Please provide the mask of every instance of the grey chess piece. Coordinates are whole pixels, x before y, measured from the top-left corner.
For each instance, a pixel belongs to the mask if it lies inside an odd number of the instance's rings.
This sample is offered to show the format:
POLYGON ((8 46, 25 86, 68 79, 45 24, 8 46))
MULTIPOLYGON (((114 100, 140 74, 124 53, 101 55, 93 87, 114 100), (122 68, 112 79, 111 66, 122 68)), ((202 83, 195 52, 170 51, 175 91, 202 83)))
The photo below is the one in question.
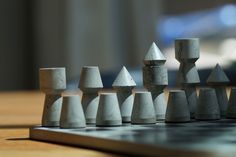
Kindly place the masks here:
POLYGON ((217 96, 215 90, 212 88, 201 88, 199 92, 199 98, 197 107, 195 117, 195 119, 200 120, 215 120, 220 119, 220 110, 219 105, 217 100, 217 96))
POLYGON ((131 116, 133 105, 134 98, 132 93, 132 89, 136 86, 136 84, 132 77, 129 73, 125 67, 123 67, 117 76, 112 85, 115 90, 116 90, 119 103, 119 105, 121 113, 122 118, 122 122, 126 123, 131 121, 131 116))
POLYGON ((136 92, 134 98, 134 103, 131 118, 131 123, 134 124, 152 124, 156 123, 156 115, 153 102, 152 99, 151 93, 146 91, 142 92, 136 92))
POLYGON ((232 87, 230 94, 229 101, 227 109, 227 118, 236 118, 236 87, 232 87))
POLYGON ((87 124, 95 124, 96 122, 96 116, 98 107, 99 99, 98 91, 103 88, 103 85, 99 69, 97 66, 84 66, 82 69, 80 77, 79 86, 79 87, 83 92, 82 100, 82 104, 87 124))
POLYGON ((217 64, 210 74, 207 80, 207 84, 211 86, 211 87, 215 89, 219 106, 220 106, 220 109, 221 117, 225 117, 226 115, 228 104, 228 99, 226 91, 226 86, 229 82, 229 80, 228 78, 222 69, 219 64, 217 64))
POLYGON ((62 91, 66 89, 66 77, 65 68, 40 68, 39 71, 40 90, 44 92, 45 93, 45 97, 43 113, 42 120, 42 126, 48 127, 52 127, 59 126, 60 116, 61 113, 62 97, 61 95, 62 91))
POLYGON ((86 122, 80 99, 80 97, 76 95, 71 95, 69 96, 63 96, 63 100, 61 113, 60 120, 60 128, 68 128, 66 129, 75 128, 82 128, 86 127, 86 122))
POLYGON ((118 126, 122 125, 122 120, 120 111, 119 106, 119 105, 116 93, 100 93, 100 98, 99 103, 96 120, 96 125, 99 126, 118 126))
POLYGON ((154 42, 153 42, 147 53, 144 58, 143 62, 145 65, 143 68, 143 85, 151 92, 155 110, 156 114, 156 120, 161 120, 165 119, 166 107, 167 103, 165 99, 164 89, 168 84, 168 75, 167 70, 164 66, 166 59, 160 50, 156 45, 154 42))
POLYGON ((165 122, 184 122, 189 122, 190 120, 190 113, 186 96, 185 91, 181 90, 170 90, 169 94, 168 103, 167 107, 166 114, 165 122))
POLYGON ((197 104, 197 98, 196 87, 200 82, 199 74, 195 65, 195 63, 199 58, 200 55, 199 50, 199 39, 197 38, 181 38, 175 40, 175 55, 176 59, 180 62, 180 65, 177 78, 177 84, 179 84, 186 93, 186 95, 189 107, 190 113, 191 118, 194 118, 194 116, 197 104))

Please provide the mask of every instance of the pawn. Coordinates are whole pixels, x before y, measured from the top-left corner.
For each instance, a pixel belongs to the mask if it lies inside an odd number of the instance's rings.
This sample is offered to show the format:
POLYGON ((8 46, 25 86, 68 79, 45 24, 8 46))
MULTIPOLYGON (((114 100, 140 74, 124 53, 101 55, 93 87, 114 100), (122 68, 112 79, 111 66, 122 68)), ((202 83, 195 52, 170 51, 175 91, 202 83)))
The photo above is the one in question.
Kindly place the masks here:
POLYGON ((125 67, 123 67, 118 75, 112 85, 115 90, 117 91, 117 95, 119 103, 122 118, 122 122, 124 122, 126 123, 131 121, 131 116, 133 105, 134 98, 132 93, 132 89, 136 86, 136 84, 133 79, 131 75, 129 73, 125 67))
POLYGON ((61 67, 62 68, 57 67, 59 68, 40 68, 39 71, 39 77, 40 89, 45 93, 45 97, 43 113, 42 120, 42 126, 47 127, 58 127, 59 125, 61 111, 62 101, 62 93, 66 88, 66 73, 65 68, 61 67))
POLYGON ((186 96, 185 91, 181 90, 171 90, 169 93, 168 103, 167 107, 166 114, 165 122, 189 122, 190 120, 190 113, 186 96))
POLYGON ((72 128, 82 128, 86 127, 86 122, 80 99, 80 97, 75 95, 71 95, 73 96, 63 96, 62 108, 61 112, 60 123, 60 128, 65 128, 69 129, 72 128))
POLYGON ((136 92, 134 98, 133 111, 132 109, 131 122, 133 124, 152 124, 156 123, 156 115, 153 102, 152 97, 150 92, 144 91, 146 92, 136 92))
POLYGON ((100 97, 97 114, 96 121, 96 125, 99 126, 118 126, 122 125, 122 120, 120 111, 119 106, 119 105, 116 93, 100 93, 100 97))
POLYGON ((227 118, 236 118, 236 87, 233 87, 231 90, 229 101, 228 107, 227 110, 227 118))
POLYGON ((222 117, 225 117, 226 115, 228 104, 228 99, 226 91, 226 86, 229 82, 229 80, 227 76, 222 69, 219 64, 217 64, 210 74, 207 80, 207 84, 214 88, 217 96, 217 100, 220 108, 220 113, 222 117))
POLYGON ((220 110, 215 90, 212 88, 201 88, 199 92, 199 97, 197 106, 196 110, 195 119, 200 120, 215 120, 220 119, 220 110))
POLYGON ((99 98, 98 91, 103 88, 103 85, 99 69, 97 66, 84 66, 82 69, 79 84, 79 88, 83 91, 82 102, 83 109, 85 114, 86 122, 88 124, 95 124, 96 120, 96 116, 98 107, 99 98))

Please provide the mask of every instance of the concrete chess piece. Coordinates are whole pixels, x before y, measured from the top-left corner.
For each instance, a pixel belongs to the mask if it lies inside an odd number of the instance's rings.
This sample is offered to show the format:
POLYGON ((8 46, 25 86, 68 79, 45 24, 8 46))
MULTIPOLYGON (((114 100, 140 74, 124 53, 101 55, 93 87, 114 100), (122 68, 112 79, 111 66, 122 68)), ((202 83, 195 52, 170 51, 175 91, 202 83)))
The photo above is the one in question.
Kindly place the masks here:
POLYGON ((60 128, 68 128, 66 129, 75 128, 82 128, 86 127, 86 122, 80 99, 80 97, 75 95, 70 95, 72 96, 63 96, 63 100, 61 113, 60 120, 60 128))
POLYGON ((186 96, 185 91, 181 90, 171 90, 169 93, 168 106, 167 104, 166 115, 165 122, 189 122, 190 120, 190 113, 186 96))
POLYGON ((79 88, 83 91, 82 104, 85 115, 87 125, 88 124, 95 124, 96 122, 96 116, 98 107, 99 99, 98 91, 103 88, 103 85, 99 69, 97 66, 84 66, 82 69, 80 77, 79 88))
POLYGON ((166 61, 166 59, 160 50, 154 42, 153 42, 147 53, 144 58, 143 63, 148 66, 149 65, 153 65, 151 66, 158 65, 163 65, 166 61))
POLYGON ((217 96, 215 90, 212 88, 201 88, 199 92, 199 98, 197 107, 195 117, 195 119, 200 120, 215 120, 220 119, 220 110, 219 105, 217 100, 217 96))
POLYGON ((45 97, 43 113, 42 120, 42 126, 48 127, 52 127, 59 126, 60 116, 61 113, 62 97, 61 95, 62 91, 66 89, 66 77, 65 68, 40 68, 39 71, 40 90, 44 92, 45 93, 45 97))
POLYGON ((227 118, 236 118, 236 87, 233 87, 231 90, 229 100, 227 111, 227 118))
POLYGON ((136 86, 136 84, 133 79, 131 75, 129 73, 125 67, 123 67, 116 78, 112 85, 115 90, 116 90, 119 103, 120 111, 121 111, 122 121, 126 123, 131 121, 131 116, 133 105, 134 98, 132 93, 132 89, 136 86))
POLYGON ((122 120, 120 111, 119 106, 119 105, 116 93, 100 93, 100 98, 99 103, 96 120, 96 125, 99 126, 118 126, 122 125, 122 120))
POLYGON ((134 99, 134 103, 131 118, 131 123, 134 124, 152 124, 156 123, 156 116, 154 106, 152 99, 151 93, 149 92, 136 92, 135 95, 134 99))
POLYGON ((183 90, 185 90, 188 103, 189 107, 191 119, 195 117, 195 112, 197 104, 197 98, 196 87, 200 82, 199 74, 195 65, 195 63, 199 58, 199 39, 197 38, 182 38, 180 39, 176 39, 175 42, 175 57, 180 63, 179 72, 178 70, 177 79, 177 84, 181 86, 183 90))
POLYGON ((143 85, 151 92, 155 110, 156 114, 156 120, 161 120, 165 119, 166 107, 167 103, 165 99, 164 89, 168 84, 168 75, 166 67, 164 67, 164 65, 166 61, 166 59, 160 50, 156 45, 157 44, 153 43, 152 44, 149 50, 145 56, 143 62, 145 65, 143 68, 143 85))
POLYGON ((221 117, 225 117, 226 115, 228 103, 228 99, 226 91, 226 86, 229 82, 229 80, 228 78, 222 69, 219 64, 217 64, 210 74, 207 80, 207 84, 211 86, 211 87, 215 89, 219 106, 220 108, 221 117))

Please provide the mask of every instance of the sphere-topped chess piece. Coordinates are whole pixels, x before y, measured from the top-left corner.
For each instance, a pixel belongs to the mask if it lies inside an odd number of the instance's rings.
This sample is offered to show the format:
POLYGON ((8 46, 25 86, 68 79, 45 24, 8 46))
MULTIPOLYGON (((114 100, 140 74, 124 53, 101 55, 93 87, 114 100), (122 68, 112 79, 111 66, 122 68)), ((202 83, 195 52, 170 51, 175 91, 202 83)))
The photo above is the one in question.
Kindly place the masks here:
POLYGON ((230 94, 229 101, 227 109, 227 118, 236 118, 236 87, 232 87, 230 94))
POLYGON ((195 119, 200 120, 215 120, 220 119, 220 110, 215 90, 212 88, 201 88, 199 92, 199 98, 196 110, 195 119))
POLYGON ((96 125, 99 126, 118 126, 122 124, 122 120, 120 111, 119 106, 119 105, 116 93, 100 93, 100 98, 99 103, 96 120, 96 125))
POLYGON ((185 90, 186 95, 189 107, 190 113, 191 118, 194 118, 194 116, 197 104, 197 98, 196 87, 200 82, 199 76, 195 63, 199 58, 199 39, 197 38, 188 38, 184 39, 176 39, 175 42, 175 57, 180 63, 179 71, 178 72, 177 83, 181 86, 183 90, 185 90))
POLYGON ((80 101, 80 97, 76 95, 71 95, 67 96, 63 96, 62 108, 61 112, 60 121, 60 127, 63 128, 81 128, 86 127, 86 122, 84 114, 82 107, 82 105, 80 101))
POLYGON ((117 76, 115 80, 112 85, 115 90, 116 90, 119 103, 120 110, 122 118, 122 122, 126 122, 126 123, 131 121, 131 116, 133 105, 134 98, 132 93, 132 89, 136 86, 136 84, 133 79, 132 77, 125 67, 123 67, 117 76))
POLYGON ((146 91, 142 92, 136 92, 134 98, 134 103, 131 118, 131 123, 134 124, 152 124, 156 123, 156 115, 153 102, 152 99, 151 93, 146 91))
POLYGON ((222 69, 219 64, 217 64, 210 74, 207 80, 207 84, 214 88, 216 93, 218 102, 220 109, 221 116, 224 117, 226 116, 227 109, 228 103, 228 99, 226 91, 226 87, 225 86, 229 83, 229 79, 228 78, 222 69))
POLYGON ((83 92, 82 100, 82 104, 87 124, 95 124, 96 122, 96 116, 98 107, 99 99, 98 91, 103 88, 103 85, 99 69, 97 66, 84 66, 82 69, 80 77, 79 86, 79 87, 83 92))
POLYGON ((168 84, 168 75, 166 67, 164 67, 164 65, 166 61, 166 59, 161 52, 154 42, 153 42, 148 52, 144 58, 143 62, 145 65, 143 68, 143 83, 146 88, 151 92, 155 110, 156 114, 156 118, 157 120, 161 120, 165 119, 166 107, 167 103, 166 102, 164 93, 164 89, 168 84))
POLYGON ((61 96, 62 91, 66 89, 66 77, 65 68, 41 68, 39 69, 39 73, 40 89, 46 94, 45 97, 44 106, 42 120, 42 126, 51 127, 59 126, 60 116, 61 112, 62 98, 62 94, 61 96))
POLYGON ((181 90, 171 90, 169 93, 168 103, 167 107, 166 114, 165 122, 189 122, 190 120, 190 113, 186 96, 185 91, 181 90))

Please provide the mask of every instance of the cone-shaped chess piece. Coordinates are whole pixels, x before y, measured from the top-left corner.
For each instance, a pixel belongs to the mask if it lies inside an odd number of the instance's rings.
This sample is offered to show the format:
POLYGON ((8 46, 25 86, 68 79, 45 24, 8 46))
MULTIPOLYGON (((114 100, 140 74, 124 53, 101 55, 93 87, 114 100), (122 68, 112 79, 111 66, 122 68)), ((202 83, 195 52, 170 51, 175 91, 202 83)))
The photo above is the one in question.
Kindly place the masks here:
POLYGON ((145 65, 162 65, 166 62, 166 58, 165 58, 160 50, 154 42, 153 42, 146 55, 145 56, 143 61, 145 65))
POLYGON ((117 126, 122 125, 122 120, 120 111, 119 106, 119 105, 116 93, 100 93, 100 98, 99 103, 96 120, 96 125, 99 126, 117 126))
POLYGON ((42 126, 51 127, 59 126, 60 116, 61 111, 62 99, 61 95, 62 91, 66 89, 66 79, 65 68, 40 68, 39 71, 40 89, 46 94, 45 97, 43 114, 42 119, 42 126))
POLYGON ((227 110, 227 118, 236 118, 236 87, 234 87, 231 89, 230 96, 227 110))
POLYGON ((157 44, 153 43, 152 44, 148 52, 144 58, 144 62, 145 66, 143 68, 143 83, 146 88, 151 92, 155 110, 156 114, 156 118, 157 120, 161 120, 165 119, 166 107, 167 103, 166 102, 164 93, 164 89, 168 84, 168 75, 167 70, 164 66, 165 61, 166 63, 166 59, 163 55, 160 50, 156 45, 157 44))
POLYGON ((131 118, 131 123, 134 124, 152 124, 156 123, 156 116, 154 107, 151 94, 150 92, 136 92, 134 98, 134 103, 131 118))
POLYGON ((117 91, 117 95, 119 103, 120 110, 122 118, 122 122, 130 122, 131 120, 131 115, 133 106, 133 102, 134 98, 132 94, 132 90, 136 85, 132 77, 129 73, 125 67, 123 67, 116 78, 112 85, 115 90, 117 91))
POLYGON ((100 69, 96 66, 84 66, 82 69, 80 78, 79 87, 83 92, 82 103, 83 108, 87 124, 95 124, 96 122, 96 116, 98 107, 99 99, 98 91, 103 88, 103 85, 99 70, 100 69))
POLYGON ((72 96, 63 96, 62 108, 61 112, 60 121, 60 126, 61 128, 65 128, 69 129, 72 128, 81 128, 86 127, 86 122, 84 114, 82 107, 82 105, 80 101, 80 97, 75 95, 70 95, 72 96))
POLYGON ((186 95, 190 112, 191 119, 195 117, 195 112, 197 104, 197 98, 196 87, 200 82, 199 76, 195 63, 198 60, 199 56, 199 39, 197 38, 185 38, 187 39, 181 38, 183 39, 176 39, 175 42, 175 55, 176 59, 180 62, 180 65, 177 77, 177 84, 181 86, 183 90, 185 90, 186 95))
POLYGON ((186 96, 185 91, 181 90, 171 90, 169 93, 168 105, 167 106, 165 122, 189 122, 190 120, 190 113, 186 96))
POLYGON ((200 120, 215 120, 220 119, 220 110, 215 90, 212 88, 201 88, 199 92, 199 96, 198 103, 195 116, 195 119, 200 120))
POLYGON ((227 109, 228 103, 228 99, 226 91, 226 87, 225 86, 229 83, 229 79, 228 78, 224 72, 219 65, 220 64, 217 64, 210 74, 207 80, 207 84, 214 88, 216 93, 218 102, 220 109, 221 116, 224 117, 226 116, 227 109))

